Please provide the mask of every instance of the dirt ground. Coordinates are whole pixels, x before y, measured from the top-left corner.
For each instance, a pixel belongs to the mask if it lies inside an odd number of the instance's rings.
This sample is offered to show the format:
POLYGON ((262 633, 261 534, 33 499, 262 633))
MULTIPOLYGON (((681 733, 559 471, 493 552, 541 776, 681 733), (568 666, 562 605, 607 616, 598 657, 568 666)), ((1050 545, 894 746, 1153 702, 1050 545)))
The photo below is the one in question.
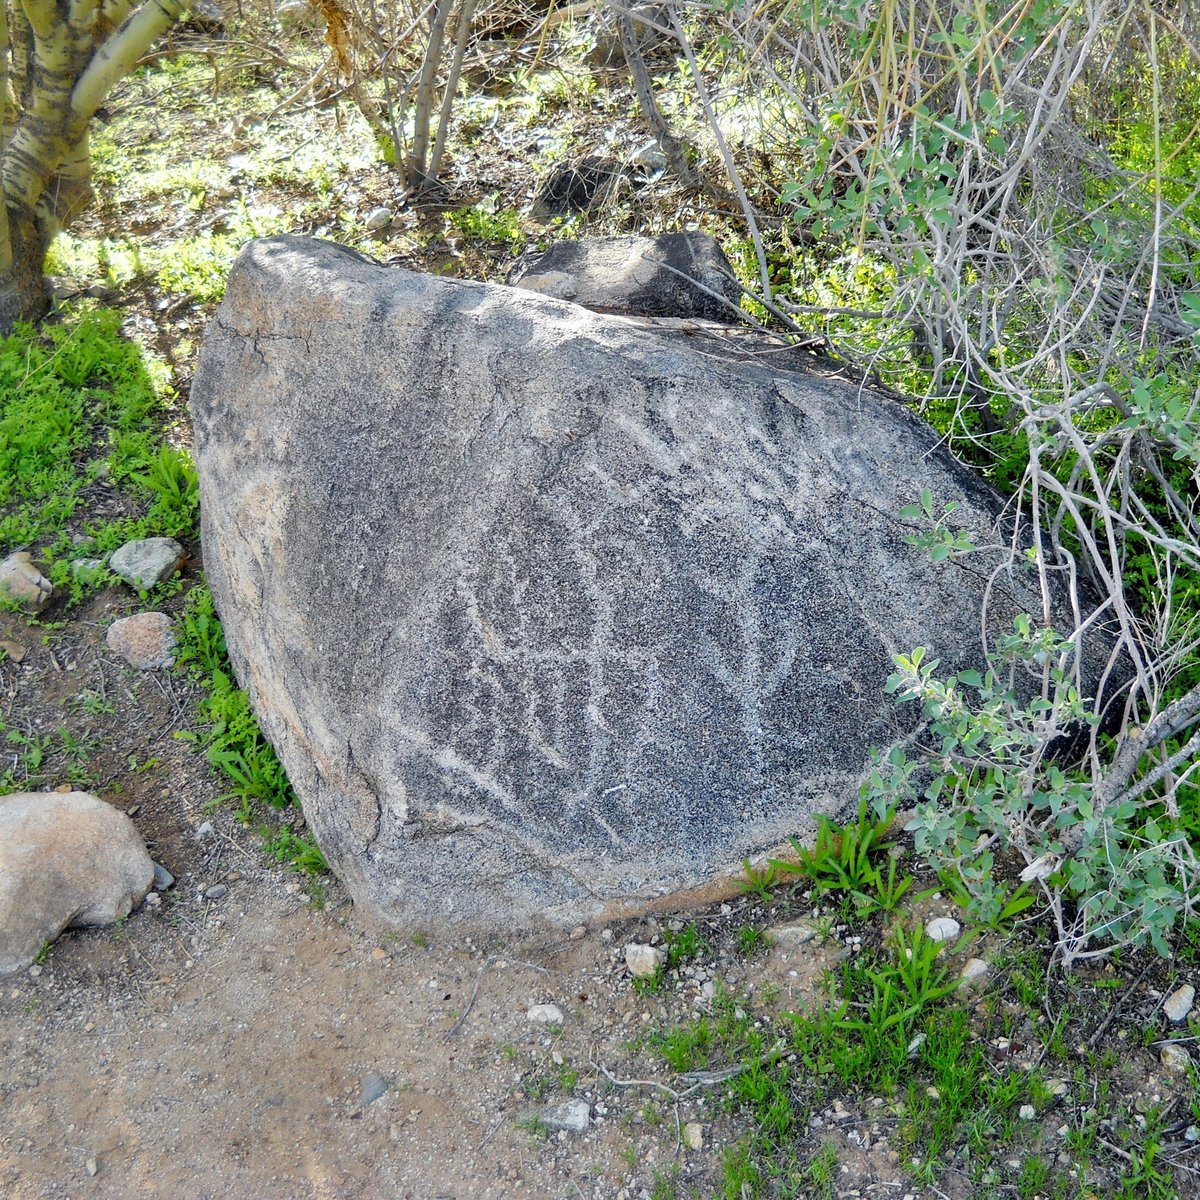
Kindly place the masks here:
MULTIPOLYGON (((335 884, 316 909, 303 881, 264 862, 253 836, 223 813, 193 812, 215 827, 207 837, 186 830, 164 856, 178 879, 174 889, 114 929, 66 934, 43 964, 5 980, 0 1005, 0 1194, 9 1200, 56 1197, 443 1198, 650 1197, 660 1178, 672 1178, 681 1195, 713 1195, 719 1186, 721 1153, 737 1136, 712 1087, 679 1101, 653 1083, 627 1085, 631 1078, 685 1088, 638 1039, 646 1030, 701 1010, 714 977, 754 992, 773 980, 782 1002, 794 1007, 829 964, 827 949, 807 949, 802 963, 774 955, 751 966, 719 953, 701 962, 678 990, 643 997, 633 988, 621 954, 626 940, 648 940, 662 931, 657 921, 551 940, 401 942, 362 926, 335 884), (587 1132, 542 1130, 534 1120, 547 1106, 572 1098, 588 1102, 587 1132), (564 1016, 561 1028, 529 1020, 534 1004, 555 1004, 564 1016), (229 889, 218 901, 202 892, 220 880, 229 889)), ((896 1164, 878 1127, 854 1121, 836 1127, 847 1195, 904 1195, 896 1164)), ((715 940, 741 922, 741 902, 698 915, 715 940)))

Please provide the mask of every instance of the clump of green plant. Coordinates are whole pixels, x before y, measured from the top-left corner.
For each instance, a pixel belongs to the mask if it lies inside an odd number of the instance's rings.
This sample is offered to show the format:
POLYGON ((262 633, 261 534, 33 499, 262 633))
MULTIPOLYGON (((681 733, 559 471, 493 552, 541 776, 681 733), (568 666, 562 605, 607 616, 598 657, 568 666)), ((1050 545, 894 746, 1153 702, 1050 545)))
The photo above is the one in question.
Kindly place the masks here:
MULTIPOLYGON (((232 788, 224 798, 237 802, 239 820, 253 821, 258 804, 280 811, 298 803, 282 765, 258 725, 246 693, 236 685, 227 656, 223 633, 210 591, 202 586, 191 589, 185 603, 177 666, 190 671, 205 690, 199 706, 203 730, 179 735, 202 748, 210 765, 224 776, 232 788)), ((314 841, 284 825, 272 831, 269 827, 264 831, 265 847, 277 860, 314 874, 328 870, 325 859, 314 841)))
POLYGON ((778 875, 801 875, 819 894, 840 893, 849 898, 860 917, 878 911, 894 911, 911 886, 911 877, 900 874, 893 844, 886 840, 895 815, 895 807, 870 814, 864 797, 860 803, 856 820, 841 826, 823 815, 817 817, 818 828, 813 846, 808 848, 796 838, 790 839, 797 861, 770 859, 768 867, 778 875))
POLYGON ((931 749, 914 758, 901 746, 875 758, 863 799, 884 816, 900 805, 916 809, 910 825, 918 850, 960 878, 978 918, 990 925, 1014 915, 1016 899, 996 874, 997 853, 1015 850, 1027 865, 1020 878, 1040 885, 1058 925, 1060 952, 1067 961, 1107 952, 1113 944, 1151 945, 1161 954, 1170 953, 1167 935, 1181 914, 1191 911, 1195 878, 1185 835, 1164 826, 1135 795, 1106 798, 1082 773, 1061 764, 1046 751, 1059 738, 1098 721, 1067 671, 1072 647, 1050 629, 1035 629, 1028 615, 1017 617, 1013 633, 999 640, 985 674, 966 670, 942 679, 922 648, 898 657, 887 688, 901 700, 921 704, 931 749), (1046 687, 1028 701, 1018 697, 1018 681, 1034 672, 1046 687))
POLYGON ((80 506, 83 489, 107 474, 117 481, 149 466, 158 444, 151 422, 161 403, 154 376, 140 349, 120 336, 120 313, 80 306, 61 323, 34 327, 18 325, 10 336, 0 339, 0 548, 51 543, 51 558, 69 556, 71 542, 62 536, 67 522, 80 506))

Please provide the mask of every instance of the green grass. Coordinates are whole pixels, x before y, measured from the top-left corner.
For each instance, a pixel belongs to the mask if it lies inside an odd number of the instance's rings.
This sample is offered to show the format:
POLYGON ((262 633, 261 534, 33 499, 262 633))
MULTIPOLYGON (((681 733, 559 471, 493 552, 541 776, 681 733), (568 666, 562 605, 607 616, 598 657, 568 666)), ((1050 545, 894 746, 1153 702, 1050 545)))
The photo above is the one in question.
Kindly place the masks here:
POLYGON ((227 655, 223 631, 209 589, 199 585, 189 592, 182 617, 182 634, 176 658, 177 668, 187 671, 202 684, 203 695, 199 705, 200 731, 185 731, 179 735, 203 751, 210 766, 225 780, 230 789, 223 798, 237 805, 237 817, 245 823, 256 823, 264 840, 264 849, 276 860, 313 875, 328 872, 327 862, 312 836, 297 833, 286 824, 260 821, 260 814, 300 806, 279 759, 257 723, 247 694, 237 686, 227 655))

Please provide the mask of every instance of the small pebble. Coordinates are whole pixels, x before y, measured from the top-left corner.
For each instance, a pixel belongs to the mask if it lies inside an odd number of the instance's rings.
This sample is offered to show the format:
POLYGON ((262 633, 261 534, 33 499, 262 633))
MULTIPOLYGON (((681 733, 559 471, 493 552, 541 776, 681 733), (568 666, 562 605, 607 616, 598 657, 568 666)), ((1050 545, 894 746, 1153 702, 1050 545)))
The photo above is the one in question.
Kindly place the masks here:
POLYGON ((372 1072, 365 1076, 362 1081, 360 1095, 360 1106, 366 1107, 380 1098, 388 1091, 390 1084, 382 1075, 372 1072))
POLYGON ((961 983, 969 987, 978 986, 986 982, 990 968, 986 962, 979 958, 971 958, 965 964, 961 973, 961 983))
POLYGON ((389 208, 380 206, 371 210, 366 217, 365 224, 367 231, 378 232, 384 230, 391 224, 394 214, 389 208))
POLYGON ((208 888, 205 892, 205 898, 211 900, 217 900, 223 898, 228 892, 228 886, 222 883, 218 883, 208 888))
POLYGON ((371 956, 373 960, 378 961, 383 960, 388 955, 385 949, 381 947, 374 947, 371 952, 371 956))
POLYGON ((586 1100, 574 1099, 548 1106, 540 1111, 538 1116, 541 1121, 549 1130, 581 1133, 587 1130, 590 1120, 590 1105, 586 1100))
POLYGON ((950 917, 936 917, 927 922, 925 932, 930 939, 936 942, 946 942, 958 937, 961 931, 961 924, 950 917))
POLYGON ((1195 999, 1195 987, 1190 984, 1184 984, 1171 994, 1163 1003, 1163 1013, 1171 1023, 1181 1023, 1186 1021, 1195 999))
POLYGON ((666 953, 658 948, 638 943, 630 943, 625 947, 624 956, 629 973, 636 978, 652 978, 666 959, 666 953))
POLYGON ((551 1004, 538 1004, 529 1008, 526 1015, 528 1021, 540 1024, 553 1024, 562 1025, 564 1020, 563 1013, 558 1006, 551 1004))
POLYGON ((1019 1118, 1028 1121, 1033 1121, 1036 1117, 1036 1110, 1033 1105, 1025 1104, 1020 1107, 1019 1112, 1019 1118))
POLYGON ((703 1129, 701 1124, 697 1122, 688 1122, 683 1127, 683 1141, 688 1148, 698 1151, 703 1148, 703 1129))
POLYGON ((86 1159, 86 1169, 89 1175, 95 1177, 98 1172, 98 1162, 94 1157, 86 1159))
POLYGON ((159 863, 154 863, 154 879, 153 886, 158 891, 163 891, 168 889, 174 884, 175 879, 171 872, 164 866, 159 863))

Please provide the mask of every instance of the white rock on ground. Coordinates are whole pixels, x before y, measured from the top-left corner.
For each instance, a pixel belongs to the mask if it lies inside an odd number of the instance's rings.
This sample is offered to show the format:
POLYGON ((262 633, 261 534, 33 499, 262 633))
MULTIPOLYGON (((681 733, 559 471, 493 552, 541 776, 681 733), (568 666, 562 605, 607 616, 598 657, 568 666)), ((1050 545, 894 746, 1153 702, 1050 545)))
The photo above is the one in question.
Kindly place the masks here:
POLYGON ((563 1025, 564 1017, 562 1011, 558 1006, 551 1004, 538 1004, 529 1008, 527 1012, 527 1020, 534 1023, 563 1025))
POLYGON ((1195 1000, 1195 987, 1190 984, 1184 984, 1175 991, 1163 1002, 1163 1013, 1171 1023, 1182 1023, 1186 1020, 1195 1000))
POLYGON ((28 552, 20 551, 9 555, 0 563, 0 593, 30 612, 40 612, 52 600, 53 586, 34 564, 28 552))
POLYGON ((925 928, 925 932, 930 939, 936 942, 944 942, 952 940, 957 937, 961 931, 961 924, 950 917, 935 917, 928 921, 925 928))
POLYGON ((637 978, 652 978, 665 961, 666 956, 664 950, 640 943, 630 943, 625 947, 624 958, 631 975, 637 978))
POLYGON ((588 1129, 590 1118, 590 1106, 586 1100, 574 1099, 545 1107, 538 1114, 538 1119, 548 1128, 555 1131, 564 1130, 568 1132, 581 1133, 588 1129))
POLYGON ((132 821, 124 814, 90 793, 18 793, 0 798, 0 975, 28 967, 43 945, 71 926, 110 924, 127 915, 143 899, 154 881, 154 866, 132 821))
POLYGON ((130 541, 113 553, 109 562, 110 569, 128 584, 140 590, 147 590, 169 578, 181 567, 184 559, 184 548, 173 538, 157 537, 130 541))
POLYGON ((106 635, 106 646, 137 670, 163 669, 173 665, 176 640, 169 616, 159 612, 146 612, 119 619, 110 626, 106 635))
POLYGON ((965 986, 976 987, 986 982, 989 972, 989 967, 985 960, 977 958, 970 958, 964 965, 961 974, 961 983, 965 986))

